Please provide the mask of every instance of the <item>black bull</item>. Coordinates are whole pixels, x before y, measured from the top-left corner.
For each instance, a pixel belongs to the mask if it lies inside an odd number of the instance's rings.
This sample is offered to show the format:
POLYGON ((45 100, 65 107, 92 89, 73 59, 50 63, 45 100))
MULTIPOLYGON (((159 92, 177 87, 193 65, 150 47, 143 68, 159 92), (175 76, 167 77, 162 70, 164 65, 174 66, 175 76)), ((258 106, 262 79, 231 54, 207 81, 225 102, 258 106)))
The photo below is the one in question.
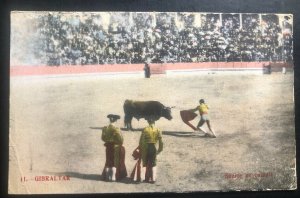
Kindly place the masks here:
POLYGON ((171 109, 170 107, 166 107, 161 103, 157 101, 138 101, 126 100, 124 103, 123 107, 125 115, 124 120, 125 127, 128 129, 132 129, 132 127, 131 122, 133 117, 137 119, 138 120, 142 118, 146 120, 152 119, 152 120, 156 121, 163 117, 169 120, 172 120, 171 109))

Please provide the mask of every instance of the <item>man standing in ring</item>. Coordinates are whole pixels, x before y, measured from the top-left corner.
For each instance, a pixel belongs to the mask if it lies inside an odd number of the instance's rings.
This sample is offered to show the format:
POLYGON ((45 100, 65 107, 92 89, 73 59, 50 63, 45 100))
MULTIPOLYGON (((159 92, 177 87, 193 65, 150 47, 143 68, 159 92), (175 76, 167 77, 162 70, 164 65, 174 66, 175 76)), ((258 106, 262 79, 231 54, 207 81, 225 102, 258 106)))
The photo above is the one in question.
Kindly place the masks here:
POLYGON ((163 150, 163 144, 161 131, 156 127, 155 128, 155 124, 154 119, 150 118, 148 119, 147 119, 149 126, 143 129, 142 133, 140 137, 139 145, 141 152, 142 163, 141 174, 141 181, 147 181, 145 182, 155 183, 156 181, 157 169, 156 163, 157 159, 156 159, 158 154, 163 150), (158 150, 156 147, 157 142, 158 144, 158 150))
POLYGON ((110 121, 109 125, 104 127, 102 131, 102 139, 105 143, 104 145, 106 148, 106 160, 104 169, 102 173, 102 176, 104 180, 109 181, 114 181, 119 180, 127 176, 127 172, 125 164, 125 148, 122 146, 123 142, 123 137, 119 128, 115 127, 113 123, 120 119, 120 116, 118 115, 109 114, 107 117, 108 117, 110 121))
POLYGON ((213 130, 210 123, 210 120, 208 112, 209 107, 208 106, 205 102, 204 99, 200 99, 199 101, 200 105, 199 105, 194 109, 190 110, 193 112, 197 111, 198 109, 201 118, 197 126, 197 130, 201 131, 205 133, 205 136, 207 136, 211 137, 216 138, 215 132, 213 130), (211 134, 207 133, 204 129, 200 128, 202 127, 204 123, 206 123, 208 127, 209 131, 210 129, 211 134))

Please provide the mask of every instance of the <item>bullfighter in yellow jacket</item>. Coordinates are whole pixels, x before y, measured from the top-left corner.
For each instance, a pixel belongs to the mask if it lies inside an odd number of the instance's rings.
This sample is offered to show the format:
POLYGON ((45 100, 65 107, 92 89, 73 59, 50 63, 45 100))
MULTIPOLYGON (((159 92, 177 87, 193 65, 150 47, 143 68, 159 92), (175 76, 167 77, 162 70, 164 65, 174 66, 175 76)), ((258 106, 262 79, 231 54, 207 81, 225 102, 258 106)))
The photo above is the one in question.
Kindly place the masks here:
POLYGON ((205 103, 204 99, 200 99, 199 101, 200 105, 199 105, 194 109, 190 110, 194 112, 197 111, 199 111, 200 117, 201 117, 199 122, 197 126, 197 130, 204 132, 205 134, 206 135, 210 137, 216 137, 215 133, 211 126, 209 115, 208 111, 209 109, 208 105, 205 103), (206 123, 211 133, 212 134, 209 134, 204 130, 200 127, 205 123, 206 123))
POLYGON ((123 142, 123 137, 121 133, 120 129, 113 125, 113 123, 119 119, 120 119, 120 116, 111 114, 107 116, 110 120, 110 124, 109 125, 104 127, 102 131, 102 139, 105 143, 106 151, 106 160, 104 169, 102 175, 105 180, 111 181, 115 181, 123 178, 127 176, 127 173, 125 163, 125 148, 122 146, 123 142))
POLYGON ((155 128, 155 123, 153 119, 149 118, 148 120, 149 126, 143 129, 142 133, 140 137, 139 146, 141 150, 142 165, 141 174, 141 180, 144 181, 153 183, 156 181, 157 169, 156 165, 157 156, 163 149, 163 144, 161 131, 156 127, 155 128), (158 144, 158 150, 156 147, 157 142, 158 144))

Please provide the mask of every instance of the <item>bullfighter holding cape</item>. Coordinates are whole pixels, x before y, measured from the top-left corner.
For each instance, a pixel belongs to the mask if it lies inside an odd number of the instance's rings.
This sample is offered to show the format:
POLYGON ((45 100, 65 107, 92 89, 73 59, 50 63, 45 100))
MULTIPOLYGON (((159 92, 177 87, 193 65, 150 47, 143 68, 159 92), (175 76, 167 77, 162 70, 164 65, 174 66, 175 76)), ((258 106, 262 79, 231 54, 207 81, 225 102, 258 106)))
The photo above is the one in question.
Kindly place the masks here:
POLYGON ((188 110, 184 110, 180 111, 180 115, 183 122, 189 126, 195 131, 200 131, 204 133, 206 137, 211 137, 215 138, 216 136, 214 131, 211 126, 210 119, 208 113, 209 106, 205 103, 204 99, 200 99, 199 101, 200 105, 199 104, 196 108, 188 110), (198 115, 194 112, 199 110, 200 120, 198 123, 197 127, 193 126, 190 122, 190 121, 194 120, 197 116, 198 115), (210 133, 206 132, 202 127, 204 123, 207 123, 210 133))
POLYGON ((153 119, 150 118, 147 120, 149 124, 150 125, 143 129, 140 139, 138 148, 133 152, 133 157, 137 160, 138 160, 131 174, 131 178, 135 181, 143 181, 147 182, 154 183, 156 182, 157 170, 157 156, 163 149, 162 135, 161 132, 154 124, 155 123, 153 119), (155 147, 158 142, 158 148, 155 147))
POLYGON ((106 148, 106 159, 105 166, 103 170, 102 175, 103 179, 107 181, 114 181, 119 180, 126 177, 127 176, 127 172, 125 164, 125 148, 122 146, 123 142, 123 137, 120 131, 120 129, 114 126, 113 123, 119 119, 120 119, 120 116, 111 114, 107 116, 110 120, 110 124, 109 125, 104 127, 102 131, 102 139, 105 143, 104 145, 106 148))

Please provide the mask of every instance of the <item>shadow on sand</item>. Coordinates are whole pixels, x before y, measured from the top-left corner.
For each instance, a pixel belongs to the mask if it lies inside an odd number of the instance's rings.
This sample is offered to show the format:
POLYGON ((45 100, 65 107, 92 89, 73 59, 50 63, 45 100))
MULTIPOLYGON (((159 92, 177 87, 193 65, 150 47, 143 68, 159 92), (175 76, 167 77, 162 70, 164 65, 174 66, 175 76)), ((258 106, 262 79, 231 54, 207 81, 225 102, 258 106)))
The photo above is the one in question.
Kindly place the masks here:
POLYGON ((188 137, 195 138, 193 137, 200 138, 209 138, 206 136, 204 136, 204 134, 197 132, 192 132, 176 131, 163 131, 162 134, 165 135, 173 136, 178 137, 188 137))
POLYGON ((127 131, 131 132, 129 131, 133 132, 140 131, 140 133, 143 129, 144 128, 139 128, 128 130, 130 129, 125 128, 121 128, 122 131, 127 131))
POLYGON ((68 172, 70 171, 64 172, 51 172, 45 171, 47 172, 43 172, 50 175, 61 176, 69 176, 71 178, 76 178, 80 179, 89 180, 101 181, 102 179, 102 178, 101 174, 87 174, 75 172, 68 172))
MULTIPOLYGON (((75 172, 46 172, 47 174, 59 176, 68 176, 71 178, 69 179, 76 178, 86 180, 102 181, 105 182, 110 182, 112 181, 107 181, 103 180, 102 175, 100 174, 87 174, 75 172)), ((126 177, 120 180, 116 181, 116 183, 133 184, 138 184, 139 182, 134 181, 130 178, 128 177, 126 177)))
MULTIPOLYGON (((208 138, 207 136, 204 136, 204 134, 197 132, 192 132, 176 131, 162 131, 162 134, 165 135, 173 136, 178 137, 185 137, 208 138)), ((130 130, 129 130, 126 128, 120 128, 122 131, 135 132, 139 131, 140 132, 144 129, 142 128, 138 128, 130 130)), ((97 130, 101 130, 104 128, 102 127, 89 127, 90 129, 97 130)))
POLYGON ((102 127, 89 127, 90 129, 97 130, 102 130, 104 128, 102 127))
MULTIPOLYGON (((142 128, 138 128, 130 130, 129 130, 126 128, 119 128, 123 131, 127 131, 132 132, 141 131, 144 129, 142 128)), ((101 130, 105 127, 89 127, 90 129, 95 130, 101 130)))

